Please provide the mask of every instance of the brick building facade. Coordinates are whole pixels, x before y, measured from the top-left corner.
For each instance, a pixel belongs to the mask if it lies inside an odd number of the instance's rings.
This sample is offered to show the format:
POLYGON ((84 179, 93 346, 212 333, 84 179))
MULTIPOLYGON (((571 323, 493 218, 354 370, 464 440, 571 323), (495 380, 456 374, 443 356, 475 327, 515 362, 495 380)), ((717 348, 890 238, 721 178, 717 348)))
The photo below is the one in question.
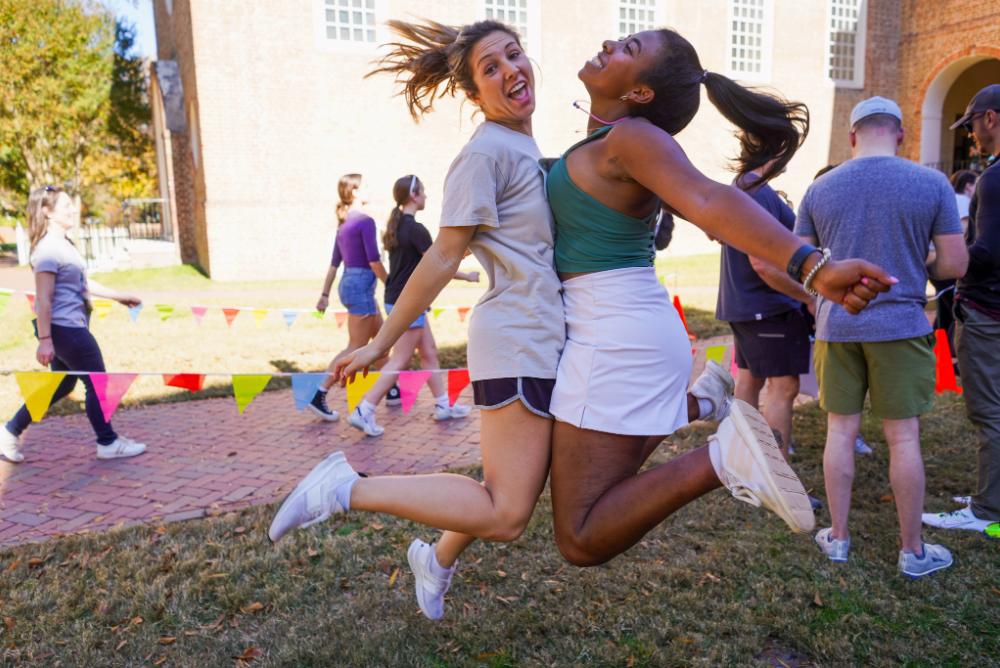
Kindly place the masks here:
MULTIPOLYGON (((362 78, 388 35, 382 26, 388 18, 426 16, 457 25, 495 14, 520 28, 535 64, 538 99, 533 132, 544 154, 556 155, 581 137, 587 119, 570 104, 587 96, 575 73, 606 39, 658 25, 674 26, 694 44, 705 67, 808 103, 812 121, 810 136, 777 185, 797 202, 819 167, 849 158, 847 118, 854 103, 874 93, 895 98, 905 113, 905 156, 949 171, 967 157, 967 138, 946 129, 980 86, 1000 81, 1000 3, 961 4, 956 0, 593 0, 269 0, 234 5, 216 0, 154 0, 159 60, 176 61, 183 89, 184 131, 163 133, 171 155, 160 176, 170 180, 171 205, 183 257, 221 280, 321 277, 333 241, 337 178, 348 171, 364 173, 372 196, 370 211, 379 222, 389 213, 391 183, 402 174, 417 173, 428 186, 430 201, 422 218, 433 231, 447 167, 475 126, 471 105, 445 99, 420 125, 414 125, 388 77, 362 78)), ((728 182, 727 159, 739 150, 728 125, 704 97, 697 118, 677 138, 695 164, 711 177, 728 182)), ((704 252, 715 248, 697 229, 680 223, 670 252, 704 252)))

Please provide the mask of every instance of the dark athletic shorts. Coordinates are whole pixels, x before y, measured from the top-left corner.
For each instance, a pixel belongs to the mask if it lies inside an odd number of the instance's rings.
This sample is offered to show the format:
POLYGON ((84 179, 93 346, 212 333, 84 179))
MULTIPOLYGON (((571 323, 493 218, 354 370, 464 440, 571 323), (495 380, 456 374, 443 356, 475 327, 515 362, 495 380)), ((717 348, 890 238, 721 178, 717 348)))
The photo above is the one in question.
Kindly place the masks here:
POLYGON ((811 328, 807 316, 801 309, 795 309, 759 320, 729 323, 734 333, 737 366, 741 369, 748 369, 755 378, 767 378, 787 376, 798 376, 809 372, 809 361, 811 328))
POLYGON ((482 410, 498 409, 518 400, 531 412, 542 417, 551 419, 550 409, 551 399, 556 379, 546 379, 527 377, 511 377, 476 381, 472 382, 474 394, 474 404, 482 410))

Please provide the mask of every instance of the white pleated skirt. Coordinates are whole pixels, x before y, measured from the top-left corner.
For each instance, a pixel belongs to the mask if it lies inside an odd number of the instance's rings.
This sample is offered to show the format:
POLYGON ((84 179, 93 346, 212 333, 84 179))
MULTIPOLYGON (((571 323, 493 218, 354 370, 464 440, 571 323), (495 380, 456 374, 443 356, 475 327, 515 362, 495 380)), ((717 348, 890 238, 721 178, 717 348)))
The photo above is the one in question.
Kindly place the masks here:
POLYGON ((550 411, 555 418, 578 427, 614 434, 644 436, 667 435, 687 424, 687 391, 692 365, 691 345, 683 324, 665 289, 658 281, 653 268, 629 268, 594 273, 564 281, 563 294, 567 327, 567 341, 559 363, 550 411))

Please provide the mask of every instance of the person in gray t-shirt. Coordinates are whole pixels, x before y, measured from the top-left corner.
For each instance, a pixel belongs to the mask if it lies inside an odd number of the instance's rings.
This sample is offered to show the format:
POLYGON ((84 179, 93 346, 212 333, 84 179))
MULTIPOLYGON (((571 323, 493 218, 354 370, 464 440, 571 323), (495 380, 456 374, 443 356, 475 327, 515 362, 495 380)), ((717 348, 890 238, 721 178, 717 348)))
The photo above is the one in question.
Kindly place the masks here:
MULTIPOLYGON (((30 195, 28 209, 31 261, 36 283, 36 335, 39 341, 36 357, 41 365, 51 365, 52 371, 105 372, 101 350, 88 328, 91 294, 116 300, 129 307, 142 303, 137 297, 113 291, 87 279, 84 259, 65 234, 78 224, 79 213, 71 197, 57 188, 49 186, 34 190, 30 195)), ((117 434, 105 417, 89 374, 79 376, 86 388, 86 412, 97 439, 97 458, 105 459, 135 456, 145 451, 146 446, 117 434)), ((20 437, 33 420, 27 406, 22 406, 12 419, 0 430, 0 452, 10 461, 19 462, 25 459, 20 449, 20 437)), ((56 390, 50 402, 54 403, 70 393, 77 383, 78 375, 68 374, 56 390)))
POLYGON ((816 542, 831 561, 846 561, 849 547, 848 519, 853 471, 854 447, 866 395, 870 396, 872 413, 881 420, 890 451, 890 476, 900 524, 899 569, 907 576, 918 577, 951 565, 950 552, 938 545, 923 544, 921 534, 924 476, 919 437, 919 416, 932 407, 935 384, 935 360, 931 327, 924 311, 927 276, 942 279, 962 276, 968 261, 952 190, 944 175, 895 156, 903 136, 901 111, 893 101, 876 97, 860 102, 851 113, 853 158, 814 181, 803 198, 796 222, 796 234, 830 249, 835 257, 861 257, 888 269, 900 282, 858 315, 848 315, 842 306, 820 297, 817 307, 817 338, 814 357, 820 392, 820 405, 829 413, 824 469, 832 526, 817 532, 816 542))

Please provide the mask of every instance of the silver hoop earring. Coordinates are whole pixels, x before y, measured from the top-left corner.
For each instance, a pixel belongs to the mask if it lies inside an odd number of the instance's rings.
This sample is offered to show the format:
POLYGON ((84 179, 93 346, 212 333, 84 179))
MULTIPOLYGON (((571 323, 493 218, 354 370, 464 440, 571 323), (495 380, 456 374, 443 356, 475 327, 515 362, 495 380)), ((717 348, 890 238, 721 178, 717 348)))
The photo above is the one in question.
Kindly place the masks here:
POLYGON ((628 96, 626 95, 622 95, 619 99, 622 101, 628 101, 628 96))

